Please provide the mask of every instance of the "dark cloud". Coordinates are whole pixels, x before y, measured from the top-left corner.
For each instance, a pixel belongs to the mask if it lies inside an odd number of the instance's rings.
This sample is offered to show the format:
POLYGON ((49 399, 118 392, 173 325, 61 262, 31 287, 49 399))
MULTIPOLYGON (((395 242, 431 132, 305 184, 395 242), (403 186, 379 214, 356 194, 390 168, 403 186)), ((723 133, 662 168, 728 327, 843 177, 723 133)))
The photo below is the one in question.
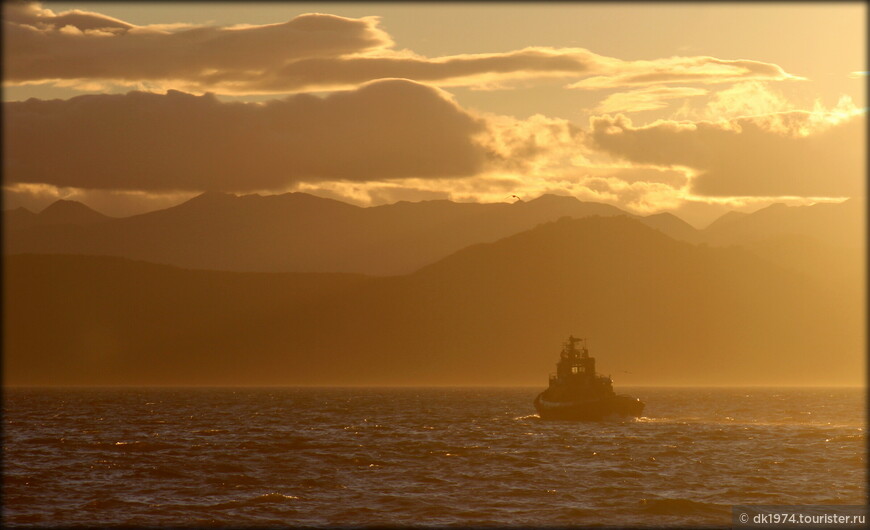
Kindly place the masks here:
POLYGON ((693 179, 692 190, 695 194, 711 196, 810 196, 821 197, 854 196, 861 193, 865 168, 865 114, 855 115, 838 123, 831 123, 815 113, 794 111, 750 118, 740 118, 719 122, 684 122, 662 121, 643 127, 634 127, 629 119, 624 116, 593 118, 589 138, 598 148, 632 162, 668 166, 685 166, 697 170, 698 176, 693 179))
MULTIPOLYGON (((594 67, 596 55, 584 50, 556 50, 544 48, 528 48, 521 50, 498 54, 459 55, 432 59, 418 56, 312 58, 291 62, 274 71, 264 72, 263 76, 233 85, 234 89, 242 91, 266 90, 271 91, 311 89, 324 86, 342 86, 359 84, 372 79, 399 77, 445 85, 483 84, 489 81, 500 81, 545 75, 555 76, 580 75, 594 67)), ((203 79, 206 86, 232 80, 222 73, 203 79)))
POLYGON ((10 102, 4 104, 4 173, 6 184, 39 183, 75 188, 158 191, 208 190, 241 191, 280 189, 299 181, 456 177, 474 175, 486 164, 488 153, 474 138, 485 131, 485 123, 460 109, 443 91, 404 80, 377 81, 352 91, 334 93, 324 98, 304 94, 264 103, 222 103, 212 95, 196 96, 175 91, 163 95, 141 92, 118 95, 87 95, 65 100, 10 102))
POLYGON ((102 14, 77 10, 68 11, 58 15, 47 9, 43 9, 39 3, 32 2, 10 1, 4 2, 3 9, 4 21, 11 26, 27 26, 41 31, 61 29, 66 26, 73 26, 83 31, 96 30, 106 31, 115 33, 119 30, 125 31, 134 28, 134 25, 102 14))
POLYGON ((154 26, 138 27, 97 13, 69 12, 58 16, 37 6, 12 4, 4 7, 4 78, 8 82, 54 79, 99 79, 129 81, 186 79, 196 81, 216 72, 235 79, 248 79, 265 70, 278 68, 295 59, 339 56, 391 45, 390 37, 378 28, 375 18, 352 19, 324 14, 301 15, 285 23, 234 28, 203 26, 193 26, 178 28, 154 26))
POLYGON ((101 82, 126 84, 149 83, 158 87, 232 94, 281 93, 348 88, 377 79, 404 78, 445 86, 490 87, 526 79, 592 77, 575 83, 570 87, 595 89, 677 82, 717 83, 756 79, 778 80, 795 78, 776 65, 749 60, 724 60, 711 57, 675 57, 650 61, 627 61, 601 56, 581 48, 532 47, 500 53, 468 54, 430 58, 392 49, 392 38, 379 27, 376 16, 354 19, 324 14, 304 14, 280 24, 232 27, 181 25, 136 26, 98 13, 71 11, 57 15, 35 4, 16 3, 4 8, 5 79, 6 83, 49 82, 85 87, 101 82))

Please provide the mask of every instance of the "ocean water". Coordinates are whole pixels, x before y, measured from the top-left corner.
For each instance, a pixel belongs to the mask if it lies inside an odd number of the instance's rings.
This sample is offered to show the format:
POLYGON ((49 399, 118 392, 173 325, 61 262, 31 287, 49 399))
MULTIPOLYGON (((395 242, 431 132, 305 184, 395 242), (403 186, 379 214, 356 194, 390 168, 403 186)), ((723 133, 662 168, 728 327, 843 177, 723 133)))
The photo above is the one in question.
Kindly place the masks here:
POLYGON ((186 526, 314 526, 383 525, 536 526, 560 525, 667 526, 730 525, 732 504, 867 504, 865 391, 857 389, 620 389, 647 402, 644 418, 590 423, 541 421, 531 405, 539 388, 386 388, 104 389, 5 389, 4 394, 3 524, 19 526, 113 525, 186 526))

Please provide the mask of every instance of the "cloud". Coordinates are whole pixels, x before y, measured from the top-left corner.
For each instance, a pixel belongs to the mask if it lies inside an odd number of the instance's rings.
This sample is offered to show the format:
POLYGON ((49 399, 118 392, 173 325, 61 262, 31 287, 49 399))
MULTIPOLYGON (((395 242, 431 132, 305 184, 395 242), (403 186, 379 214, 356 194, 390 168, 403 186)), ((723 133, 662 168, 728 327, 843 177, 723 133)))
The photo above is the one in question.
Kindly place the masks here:
POLYGON ((146 80, 185 80, 195 83, 216 74, 235 79, 250 79, 265 71, 279 68, 289 61, 325 57, 335 57, 391 46, 392 42, 388 35, 377 27, 377 19, 373 17, 353 19, 323 14, 304 14, 284 23, 236 28, 203 26, 137 26, 96 13, 77 11, 57 15, 36 5, 8 3, 4 3, 4 79, 10 82, 50 80, 101 79, 135 82, 146 80))
POLYGON ((696 172, 691 184, 691 192, 704 196, 747 196, 776 197, 780 196, 835 197, 853 196, 863 193, 863 177, 865 169, 865 113, 834 111, 794 111, 716 121, 682 122, 661 120, 649 125, 636 127, 625 115, 592 118, 588 140, 600 149, 633 163, 653 164, 668 167, 684 166, 696 172))
POLYGON ((585 162, 584 147, 580 142, 581 132, 579 128, 566 119, 553 118, 538 114, 525 119, 518 119, 513 117, 486 113, 481 115, 488 123, 488 134, 485 141, 491 155, 491 164, 504 172, 538 175, 548 173, 573 164, 585 162))
POLYGON ((262 192, 304 189, 349 198, 361 204, 405 198, 441 197, 501 201, 513 193, 533 197, 543 193, 568 193, 586 200, 601 200, 640 212, 686 200, 722 200, 734 196, 841 196, 857 192, 863 173, 863 118, 846 101, 834 109, 799 110, 769 88, 768 82, 802 79, 771 63, 700 56, 625 61, 579 48, 530 47, 506 52, 428 57, 397 48, 376 17, 350 18, 321 14, 300 15, 287 22, 265 25, 212 26, 177 24, 139 26, 97 13, 78 11, 55 13, 36 4, 4 3, 5 81, 20 84, 44 82, 94 90, 120 85, 179 89, 189 92, 106 94, 51 101, 31 100, 4 104, 6 189, 40 185, 59 195, 117 197, 128 201, 165 201, 198 191, 262 192), (676 114, 691 121, 662 121, 640 127, 623 116, 594 118, 588 133, 565 119, 537 115, 524 119, 462 110, 440 87, 494 89, 527 86, 535 80, 576 89, 613 91, 592 110, 606 115, 659 109, 678 99, 694 102, 709 94, 706 108, 683 108, 676 114), (213 94, 291 93, 341 90, 323 98, 305 94, 260 103, 220 102, 213 94), (713 84, 734 84, 715 92, 713 84))
POLYGON ((376 81, 353 91, 337 92, 323 98, 303 94, 263 103, 220 102, 212 95, 196 96, 175 91, 163 95, 139 92, 116 95, 85 95, 65 100, 10 102, 4 103, 4 175, 6 183, 42 183, 75 188, 156 191, 216 190, 225 191, 249 191, 283 189, 298 181, 457 177, 477 174, 488 161, 489 153, 475 138, 486 133, 486 123, 458 107, 444 91, 405 80, 376 81))
POLYGON ((443 199, 459 202, 477 202, 481 203, 502 202, 513 202, 512 195, 518 193, 524 198, 534 198, 551 190, 561 190, 561 187, 553 187, 548 179, 536 177, 516 177, 506 176, 496 171, 465 178, 439 179, 398 179, 393 181, 343 182, 336 181, 311 183, 300 183, 294 190, 335 199, 363 206, 375 206, 403 200, 412 201, 443 199))
POLYGON ((557 49, 542 47, 532 47, 505 53, 469 54, 430 58, 407 53, 380 51, 377 55, 344 57, 312 58, 290 62, 279 68, 265 72, 260 77, 237 80, 223 73, 217 73, 202 80, 204 86, 218 86, 235 92, 279 92, 289 90, 310 90, 351 86, 374 79, 398 77, 429 83, 444 87, 457 86, 471 86, 489 88, 496 86, 503 88, 511 81, 533 78, 579 76, 596 67, 599 57, 585 49, 557 49))
POLYGON ((783 94, 771 88, 769 84, 764 82, 752 81, 753 82, 738 83, 724 89, 715 91, 702 109, 693 109, 685 105, 675 113, 675 117, 697 121, 706 120, 717 120, 744 117, 759 116, 798 110, 783 94))
POLYGON ((61 188, 45 184, 15 184, 3 187, 3 209, 23 207, 33 212, 39 212, 52 203, 60 199, 77 201, 85 204, 99 212, 113 217, 125 217, 174 206, 197 195, 197 192, 177 193, 155 193, 136 191, 95 190, 76 188, 61 188))
POLYGON ((136 26, 129 23, 102 14, 77 10, 72 10, 59 15, 48 9, 42 8, 40 3, 34 2, 27 2, 13 1, 4 3, 3 8, 4 20, 13 24, 27 26, 40 30, 55 29, 61 29, 66 27, 75 28, 80 32, 91 31, 113 32, 130 30, 136 26))
POLYGON ((295 190, 322 197, 329 198, 365 207, 389 204, 401 201, 409 201, 413 202, 431 200, 441 200, 450 199, 451 195, 449 188, 444 186, 444 181, 437 180, 403 179, 403 180, 388 182, 384 181, 362 182, 335 182, 301 183, 295 190))
POLYGON ((604 113, 627 112, 636 112, 661 109, 667 106, 672 99, 681 99, 694 96, 706 95, 708 91, 704 89, 687 87, 646 87, 635 90, 611 94, 596 106, 593 112, 604 113))
POLYGON ((662 167, 625 164, 621 165, 599 164, 578 168, 578 174, 582 174, 584 178, 596 179, 616 179, 628 185, 639 183, 661 184, 677 190, 684 188, 689 182, 689 178, 685 171, 662 167))
POLYGON ((623 61, 613 60, 606 75, 591 77, 572 84, 566 88, 596 90, 629 86, 640 86, 690 82, 705 84, 728 83, 755 80, 803 80, 804 78, 787 73, 779 65, 749 60, 725 60, 707 56, 697 57, 675 57, 646 61, 623 61))
POLYGON ((597 89, 679 82, 718 83, 757 79, 772 80, 799 79, 773 64, 746 60, 726 60, 709 57, 675 57, 650 61, 628 61, 602 56, 582 48, 531 47, 501 53, 467 54, 429 58, 407 50, 394 50, 392 38, 379 27, 378 17, 348 18, 324 14, 303 14, 283 23, 226 27, 177 24, 138 26, 97 13, 74 11, 56 14, 35 4, 8 3, 4 4, 5 80, 6 84, 48 83, 85 89, 104 83, 164 90, 171 88, 196 93, 259 94, 348 89, 377 79, 404 78, 443 87, 462 86, 485 89, 503 89, 521 81, 564 78, 569 81, 592 76, 568 85, 573 88, 597 89))
POLYGON ((648 214, 679 206, 684 201, 684 196, 679 190, 668 184, 640 180, 630 182, 618 177, 586 177, 579 182, 585 189, 578 194, 582 199, 613 204, 637 214, 648 214))

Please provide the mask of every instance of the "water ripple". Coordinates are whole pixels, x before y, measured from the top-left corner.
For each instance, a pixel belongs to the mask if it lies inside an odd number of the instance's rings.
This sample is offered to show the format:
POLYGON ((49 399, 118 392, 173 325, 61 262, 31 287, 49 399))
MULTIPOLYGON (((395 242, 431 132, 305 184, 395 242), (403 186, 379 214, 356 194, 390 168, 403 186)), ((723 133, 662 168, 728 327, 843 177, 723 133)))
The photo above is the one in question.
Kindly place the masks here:
POLYGON ((19 389, 7 390, 4 402, 4 525, 224 526, 451 525, 470 526, 617 525, 729 525, 732 504, 865 504, 866 498, 864 395, 858 390, 807 389, 634 389, 648 404, 647 417, 590 423, 544 422, 530 409, 536 389, 19 389))

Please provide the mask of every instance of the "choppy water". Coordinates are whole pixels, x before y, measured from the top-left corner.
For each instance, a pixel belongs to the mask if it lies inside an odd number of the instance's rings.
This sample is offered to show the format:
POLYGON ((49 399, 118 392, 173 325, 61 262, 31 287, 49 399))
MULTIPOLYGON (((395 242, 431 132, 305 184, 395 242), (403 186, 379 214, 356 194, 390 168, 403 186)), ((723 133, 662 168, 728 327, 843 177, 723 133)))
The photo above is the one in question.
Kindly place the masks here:
POLYGON ((498 525, 729 525, 732 504, 867 504, 864 392, 856 389, 625 389, 647 402, 645 419, 591 423, 545 422, 534 416, 532 401, 538 389, 344 389, 6 389, 4 399, 4 525, 285 525, 498 525))

